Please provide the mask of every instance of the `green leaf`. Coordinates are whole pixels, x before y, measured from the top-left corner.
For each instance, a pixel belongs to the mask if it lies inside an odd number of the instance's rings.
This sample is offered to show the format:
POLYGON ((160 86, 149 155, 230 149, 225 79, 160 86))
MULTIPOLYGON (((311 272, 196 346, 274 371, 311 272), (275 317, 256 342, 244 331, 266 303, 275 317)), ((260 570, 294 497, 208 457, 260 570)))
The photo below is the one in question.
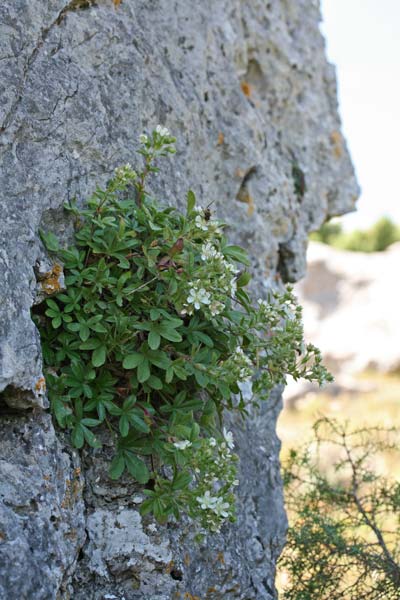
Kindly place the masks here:
POLYGON ((89 337, 90 333, 89 327, 86 325, 82 324, 80 327, 79 332, 80 337, 83 342, 87 341, 89 337))
POLYGON ((148 338, 148 342, 149 346, 152 350, 156 350, 158 349, 160 345, 161 339, 160 334, 155 331, 150 331, 148 338))
POLYGON ((66 419, 72 412, 71 408, 65 403, 65 398, 60 398, 57 396, 51 399, 51 406, 60 427, 66 427, 66 419))
POLYGON ((56 329, 60 327, 62 323, 62 321, 61 317, 57 317, 53 319, 52 320, 52 325, 54 329, 56 329))
POLYGON ((189 215, 193 210, 196 204, 196 198, 194 192, 191 190, 189 190, 187 194, 187 214, 189 215))
POLYGON ((125 451, 124 455, 125 459, 125 464, 129 472, 139 483, 144 484, 148 482, 150 475, 147 467, 143 461, 129 451, 125 451))
POLYGON ((171 362, 168 356, 165 352, 159 351, 148 351, 147 353, 147 357, 150 362, 159 368, 164 370, 168 369, 171 363, 171 362))
POLYGON ((84 437, 83 430, 80 424, 78 423, 73 429, 71 437, 73 445, 78 449, 82 448, 82 447, 84 443, 84 437))
POLYGON ((99 367, 103 365, 105 363, 106 359, 106 347, 104 346, 100 346, 94 350, 92 356, 92 363, 94 367, 99 367))
POLYGON ((182 341, 182 337, 176 330, 172 328, 173 329, 161 328, 160 326, 160 332, 161 336, 169 341, 178 342, 182 341))
POLYGON ((209 381, 208 377, 201 371, 196 369, 194 372, 194 374, 196 381, 200 387, 204 388, 208 386, 207 385, 209 381))
POLYGON ((57 237, 51 232, 49 232, 45 233, 44 231, 40 230, 39 232, 41 239, 45 246, 47 250, 52 251, 50 252, 55 252, 59 251, 59 242, 57 237))
POLYGON ((52 299, 47 299, 46 302, 47 305, 57 313, 61 312, 60 311, 58 304, 52 299))
POLYGON ((95 435, 91 430, 84 426, 82 426, 82 429, 84 437, 86 441, 89 445, 90 446, 94 448, 98 448, 101 447, 101 444, 97 439, 95 435))
POLYGON ((123 368, 128 370, 131 369, 138 367, 145 359, 145 357, 141 354, 136 352, 128 355, 123 359, 123 368))
POLYGON ((149 433, 150 429, 149 425, 142 419, 137 414, 133 413, 134 414, 130 414, 130 421, 134 428, 139 431, 143 433, 149 433))
POLYGON ((89 418, 85 418, 80 421, 82 425, 86 426, 87 427, 93 427, 97 426, 102 422, 98 419, 89 418))
POLYGON ((177 491, 188 487, 192 480, 192 477, 189 473, 185 472, 179 472, 174 479, 172 485, 172 490, 177 491))
POLYGON ((166 374, 165 379, 166 383, 170 383, 172 381, 174 374, 174 369, 171 367, 170 367, 166 370, 166 374))
POLYGON ((245 250, 239 246, 233 245, 223 247, 222 251, 225 257, 233 258, 237 262, 239 262, 248 266, 251 264, 249 260, 248 256, 245 250))
POLYGON ((211 348, 214 346, 213 340, 206 334, 204 332, 200 331, 196 331, 194 335, 195 335, 195 337, 207 346, 211 348))
POLYGON ((152 388, 157 390, 161 390, 163 388, 163 384, 160 378, 157 377, 153 375, 151 375, 149 379, 148 379, 146 383, 152 388))
POLYGON ((129 420, 127 416, 126 415, 122 415, 119 421, 119 430, 122 437, 126 437, 128 435, 129 431, 129 420))
POLYGON ((240 287, 246 287, 251 279, 251 275, 249 272, 245 271, 246 272, 243 272, 237 280, 237 286, 240 287))
POLYGON ((113 459, 110 466, 109 470, 109 474, 111 478, 115 480, 119 478, 122 474, 125 469, 125 459, 123 454, 122 453, 118 453, 113 459))
POLYGON ((146 359, 138 365, 137 376, 139 383, 143 383, 149 379, 150 375, 149 361, 146 359))

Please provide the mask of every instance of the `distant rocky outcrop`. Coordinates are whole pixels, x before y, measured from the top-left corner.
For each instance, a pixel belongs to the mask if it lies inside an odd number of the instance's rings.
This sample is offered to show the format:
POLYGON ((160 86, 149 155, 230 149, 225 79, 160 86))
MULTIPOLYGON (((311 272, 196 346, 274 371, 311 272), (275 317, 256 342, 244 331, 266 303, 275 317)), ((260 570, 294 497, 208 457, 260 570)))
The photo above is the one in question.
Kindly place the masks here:
POLYGON ((216 600, 271 600, 276 597, 274 582, 275 564, 284 542, 286 524, 279 467, 279 443, 274 429, 281 405, 280 390, 244 423, 239 418, 231 423, 241 461, 237 524, 197 546, 192 540, 190 523, 157 528, 139 516, 140 489, 129 480, 111 482, 107 474, 109 447, 77 454, 54 426, 48 413, 42 369, 40 339, 30 316, 31 306, 62 285, 61 274, 45 251, 37 233, 41 227, 67 239, 72 227, 62 204, 75 196, 84 201, 97 185, 106 183, 117 165, 135 161, 138 135, 160 123, 176 134, 178 151, 173 163, 165 162, 153 188, 162 201, 182 206, 189 186, 204 206, 213 201, 212 209, 229 224, 229 238, 249 248, 258 296, 272 283, 297 280, 305 272, 307 235, 329 217, 353 209, 358 190, 337 113, 335 72, 325 59, 324 41, 319 30, 319 3, 315 0, 204 0, 196 3, 185 0, 2 0, 0 7, 0 199, 1 210, 0 285, 0 595, 0 600, 165 600, 197 598, 216 600))
POLYGON ((397 274, 400 266, 400 243, 393 244, 384 252, 371 253, 351 252, 336 249, 328 245, 311 242, 308 251, 308 274, 296 287, 299 298, 304 308, 304 319, 306 336, 321 348, 327 365, 338 374, 353 374, 370 369, 386 373, 400 370, 400 318, 397 274))

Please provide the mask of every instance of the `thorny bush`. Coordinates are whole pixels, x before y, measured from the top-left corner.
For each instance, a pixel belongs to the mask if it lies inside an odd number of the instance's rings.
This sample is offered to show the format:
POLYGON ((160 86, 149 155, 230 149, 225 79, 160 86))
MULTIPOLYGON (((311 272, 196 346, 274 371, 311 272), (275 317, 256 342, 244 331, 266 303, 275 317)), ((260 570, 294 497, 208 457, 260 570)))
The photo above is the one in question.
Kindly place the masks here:
POLYGON ((287 582, 281 596, 285 600, 400 600, 400 481, 382 474, 382 466, 385 462, 394 465, 399 453, 399 430, 373 427, 351 430, 348 425, 329 418, 321 418, 314 426, 314 441, 297 450, 293 450, 283 472, 290 525, 287 544, 280 561, 281 573, 286 574, 287 582))

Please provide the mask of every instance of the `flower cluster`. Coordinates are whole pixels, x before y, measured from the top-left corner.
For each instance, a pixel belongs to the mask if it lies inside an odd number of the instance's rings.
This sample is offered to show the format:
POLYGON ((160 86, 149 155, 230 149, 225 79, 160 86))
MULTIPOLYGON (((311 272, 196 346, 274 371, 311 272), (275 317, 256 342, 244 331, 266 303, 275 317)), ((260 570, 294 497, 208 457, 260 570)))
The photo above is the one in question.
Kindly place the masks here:
POLYGON ((115 175, 121 184, 127 184, 137 179, 137 174, 132 168, 130 164, 131 163, 128 163, 124 165, 116 168, 115 171, 115 175))
POLYGON ((202 440, 201 445, 192 459, 192 466, 196 474, 196 485, 194 489, 195 499, 199 511, 197 516, 204 528, 218 533, 225 521, 235 521, 234 504, 234 489, 239 483, 237 476, 237 455, 232 452, 234 445, 232 433, 224 428, 222 438, 218 440, 214 437, 202 440))
POLYGON ((157 125, 155 130, 157 134, 158 133, 160 137, 165 138, 170 137, 171 135, 168 129, 165 127, 161 125, 157 125))
MULTIPOLYGON (((234 298, 237 291, 237 278, 239 271, 231 261, 226 259, 219 248, 219 243, 218 235, 214 233, 211 239, 206 239, 201 246, 199 260, 196 266, 196 271, 197 279, 188 282, 186 296, 184 300, 182 314, 192 315, 196 311, 202 309, 207 316, 214 317, 222 313, 226 305, 226 301, 228 297, 234 298)), ((197 215, 194 220, 197 227, 197 220, 201 216, 197 215)))
POLYGON ((221 362, 220 366, 225 375, 228 379, 233 379, 239 382, 244 382, 249 380, 254 373, 254 366, 252 361, 247 354, 246 355, 241 346, 237 345, 234 351, 225 362, 221 362))

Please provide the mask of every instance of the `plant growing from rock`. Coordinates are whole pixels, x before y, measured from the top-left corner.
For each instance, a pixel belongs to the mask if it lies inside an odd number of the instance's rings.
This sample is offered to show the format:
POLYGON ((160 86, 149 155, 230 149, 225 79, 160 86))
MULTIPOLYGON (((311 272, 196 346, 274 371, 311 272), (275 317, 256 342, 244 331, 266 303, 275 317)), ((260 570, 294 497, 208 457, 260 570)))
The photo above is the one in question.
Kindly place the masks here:
POLYGON ((284 472, 287 505, 291 522, 288 534, 288 542, 280 561, 281 570, 287 574, 288 581, 282 594, 283 600, 394 600, 400 598, 400 481, 382 476, 377 467, 384 456, 398 459, 399 445, 399 431, 394 429, 366 428, 353 431, 335 420, 321 418, 314 426, 315 439, 312 444, 292 451, 284 472))
POLYGON ((229 244, 224 234, 224 224, 212 219, 210 211, 197 206, 194 192, 188 191, 186 215, 171 207, 161 207, 146 190, 147 177, 157 172, 156 160, 175 152, 175 141, 166 128, 159 126, 149 135, 140 135, 140 150, 145 166, 137 173, 128 165, 118 168, 105 189, 97 188, 82 210, 74 204, 65 206, 75 220, 75 246, 61 250, 53 233, 41 234, 46 245, 64 264, 66 291, 46 300, 44 314, 35 316, 42 338, 47 383, 52 410, 60 427, 70 429, 74 446, 100 446, 95 431, 100 427, 108 426, 115 443, 115 454, 110 466, 110 477, 117 479, 127 470, 140 484, 147 485, 141 513, 151 512, 161 522, 184 513, 198 520, 201 526, 217 532, 225 520, 234 520, 234 488, 238 481, 232 433, 222 429, 224 411, 237 410, 245 415, 248 401, 243 397, 241 383, 251 380, 255 399, 265 399, 276 384, 284 383, 287 374, 321 382, 331 379, 315 346, 304 344, 301 313, 290 288, 281 293, 273 292, 254 305, 245 289, 251 275, 237 266, 250 264, 244 249, 229 244))

